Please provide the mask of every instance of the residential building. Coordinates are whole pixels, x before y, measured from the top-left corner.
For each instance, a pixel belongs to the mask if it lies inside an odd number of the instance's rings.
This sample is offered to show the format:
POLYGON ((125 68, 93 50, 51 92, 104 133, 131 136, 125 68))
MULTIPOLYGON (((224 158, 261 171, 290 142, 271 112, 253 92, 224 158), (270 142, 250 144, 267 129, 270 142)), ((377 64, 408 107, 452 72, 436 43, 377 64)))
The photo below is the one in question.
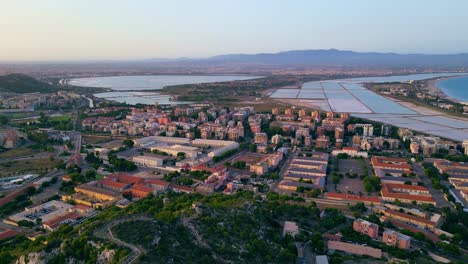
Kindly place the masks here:
POLYGON ((390 246, 394 246, 406 250, 410 248, 411 241, 410 237, 395 231, 388 229, 383 232, 383 235, 382 242, 390 246))
POLYGON ((298 233, 299 235, 299 228, 296 222, 289 221, 285 221, 283 227, 283 237, 287 235, 292 235, 290 236, 295 237, 298 233))
POLYGON ((364 234, 370 237, 370 238, 377 239, 379 234, 379 227, 378 225, 362 219, 360 218, 359 218, 353 221, 353 230, 360 233, 364 234))
POLYGON ((255 133, 254 138, 254 143, 257 144, 267 144, 268 142, 268 137, 266 133, 255 133))

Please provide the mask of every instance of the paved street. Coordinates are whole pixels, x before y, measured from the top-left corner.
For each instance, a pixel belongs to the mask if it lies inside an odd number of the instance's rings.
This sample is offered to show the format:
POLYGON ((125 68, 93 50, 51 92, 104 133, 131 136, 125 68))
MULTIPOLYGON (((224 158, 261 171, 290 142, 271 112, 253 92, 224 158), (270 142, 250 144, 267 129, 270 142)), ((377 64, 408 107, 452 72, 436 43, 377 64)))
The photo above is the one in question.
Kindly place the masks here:
POLYGON ((442 191, 439 190, 432 187, 431 179, 427 177, 424 173, 424 169, 420 163, 413 163, 413 171, 421 180, 424 184, 429 190, 436 202, 438 207, 451 207, 451 205, 445 198, 442 192, 442 191))

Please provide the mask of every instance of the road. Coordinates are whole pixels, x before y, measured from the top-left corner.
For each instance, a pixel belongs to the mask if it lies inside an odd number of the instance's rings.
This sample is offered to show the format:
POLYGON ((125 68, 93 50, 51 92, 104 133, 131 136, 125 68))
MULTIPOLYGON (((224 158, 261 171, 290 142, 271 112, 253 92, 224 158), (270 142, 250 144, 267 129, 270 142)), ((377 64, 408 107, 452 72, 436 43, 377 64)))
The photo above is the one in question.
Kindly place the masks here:
MULTIPOLYGON (((65 173, 61 170, 57 170, 49 173, 45 176, 40 178, 48 178, 52 179, 52 177, 57 177, 57 181, 56 183, 45 188, 42 192, 31 197, 32 203, 33 201, 33 206, 38 205, 44 202, 48 199, 55 195, 59 195, 59 190, 63 181, 61 176, 65 173)), ((38 177, 35 181, 39 180, 39 178, 38 177)))
POLYGON ((98 229, 93 233, 98 237, 104 239, 109 240, 121 246, 129 248, 132 252, 126 259, 121 263, 126 264, 136 263, 139 257, 146 253, 145 249, 139 246, 127 243, 115 237, 111 230, 113 226, 127 222, 140 220, 147 221, 154 221, 154 219, 146 216, 134 216, 132 217, 127 217, 120 219, 115 220, 98 229))
POLYGON ((424 174, 424 170, 421 164, 422 163, 416 163, 416 162, 412 164, 413 170, 413 171, 421 180, 424 183, 425 187, 429 189, 429 190, 436 202, 438 207, 452 207, 452 206, 445 198, 441 190, 436 189, 432 187, 431 179, 424 174))
POLYGON ((278 187, 279 183, 283 180, 284 176, 285 173, 293 159, 296 155, 297 151, 293 151, 295 152, 291 152, 287 158, 281 166, 281 168, 279 174, 279 179, 273 183, 270 187, 272 190, 277 191, 278 191, 278 187))

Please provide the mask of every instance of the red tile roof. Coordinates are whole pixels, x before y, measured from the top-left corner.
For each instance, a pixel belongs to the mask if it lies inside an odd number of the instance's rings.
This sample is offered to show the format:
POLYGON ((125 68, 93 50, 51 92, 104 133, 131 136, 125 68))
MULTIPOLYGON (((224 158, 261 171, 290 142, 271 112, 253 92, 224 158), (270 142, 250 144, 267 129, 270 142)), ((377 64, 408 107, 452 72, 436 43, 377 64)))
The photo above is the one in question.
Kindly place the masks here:
POLYGON ((358 148, 350 147, 343 147, 342 150, 353 151, 358 151, 358 148))
POLYGON ((439 237, 431 232, 416 227, 405 223, 398 220, 391 219, 390 222, 394 225, 400 228, 409 230, 411 232, 416 233, 420 232, 425 235, 425 237, 429 239, 433 242, 436 243, 440 241, 442 241, 439 237))
POLYGON ((191 171, 207 171, 213 173, 220 172, 226 170, 226 167, 222 165, 215 167, 208 167, 206 163, 202 163, 197 165, 191 168, 191 171))
POLYGON ((93 208, 85 205, 80 204, 76 204, 74 207, 79 210, 88 210, 93 208))
MULTIPOLYGON (((403 184, 383 184, 381 191, 381 195, 384 199, 386 197, 396 199, 401 199, 418 201, 431 203, 435 203, 435 200, 430 196, 419 195, 415 195, 404 193, 393 192, 393 188, 401 188, 395 186, 400 186, 403 184), (391 185, 394 185, 394 187, 390 188, 391 185)), ((427 190, 427 189, 421 186, 404 185, 402 186, 409 186, 408 190, 422 190, 417 188, 415 189, 411 189, 411 186, 414 187, 421 187, 427 190)))
POLYGON ((0 240, 6 239, 17 235, 20 233, 16 231, 11 229, 8 229, 2 232, 0 232, 0 240))
POLYGON ((435 222, 419 217, 412 215, 389 209, 385 209, 385 214, 393 215, 401 217, 406 219, 423 223, 429 226, 435 226, 435 222))
POLYGON ((148 192, 148 194, 152 192, 153 192, 154 189, 146 186, 137 184, 138 185, 134 185, 131 189, 132 190, 134 190, 142 192, 148 192))
POLYGON ((155 185, 164 186, 168 186, 169 184, 169 182, 163 180, 155 179, 149 179, 145 180, 145 183, 155 185))
POLYGON ((78 218, 79 216, 79 215, 73 212, 72 212, 65 215, 59 216, 55 218, 50 220, 43 223, 45 226, 49 226, 50 228, 54 229, 60 225, 63 222, 67 220, 74 220, 78 218))
POLYGON ((125 183, 128 184, 133 184, 141 182, 144 180, 143 178, 132 176, 125 173, 117 173, 108 176, 105 178, 112 180, 116 180, 119 182, 125 183))
POLYGON ((17 197, 25 193, 27 188, 35 185, 31 184, 28 184, 22 188, 15 191, 9 194, 5 197, 1 199, 0 200, 0 206, 2 206, 7 203, 12 201, 17 197))
POLYGON ((356 201, 365 202, 372 203, 370 202, 376 203, 380 203, 380 199, 379 197, 367 196, 361 196, 357 195, 340 193, 332 192, 327 192, 325 195, 325 197, 331 199, 343 200, 356 201))
POLYGON ((111 180, 106 179, 98 181, 99 184, 102 184, 103 187, 109 187, 111 188, 122 189, 129 185, 126 183, 118 182, 111 180))
POLYGON ((410 171, 412 167, 410 166, 412 165, 408 164, 406 159, 400 158, 384 157, 374 156, 371 158, 371 162, 372 166, 377 168, 380 167, 387 168, 398 169, 406 171, 410 171), (394 164, 396 163, 402 163, 400 164, 394 164))

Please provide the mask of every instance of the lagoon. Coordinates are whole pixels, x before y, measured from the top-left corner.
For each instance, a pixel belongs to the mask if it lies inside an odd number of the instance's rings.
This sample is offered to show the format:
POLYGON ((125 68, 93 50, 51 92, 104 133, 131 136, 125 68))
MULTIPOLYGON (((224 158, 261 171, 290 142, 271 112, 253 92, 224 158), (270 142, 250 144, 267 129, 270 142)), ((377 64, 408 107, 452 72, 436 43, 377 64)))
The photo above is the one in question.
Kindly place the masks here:
POLYGON ((118 91, 129 90, 158 90, 168 86, 188 84, 223 82, 245 80, 260 78, 259 76, 235 75, 145 75, 143 76, 119 76, 99 77, 77 78, 68 80, 68 84, 76 86, 86 87, 107 88, 118 91))

